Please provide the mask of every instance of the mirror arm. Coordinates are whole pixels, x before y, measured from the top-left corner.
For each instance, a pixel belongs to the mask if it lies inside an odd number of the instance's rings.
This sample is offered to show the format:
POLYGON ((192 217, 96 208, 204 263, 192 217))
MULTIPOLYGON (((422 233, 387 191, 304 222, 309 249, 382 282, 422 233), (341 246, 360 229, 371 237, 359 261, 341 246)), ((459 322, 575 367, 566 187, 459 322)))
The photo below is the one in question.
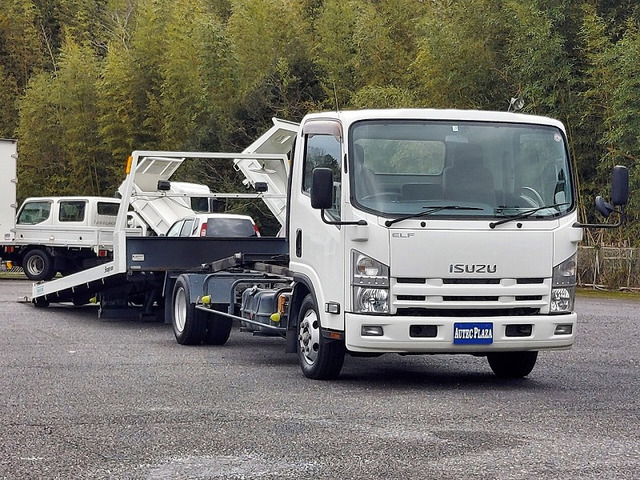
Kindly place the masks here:
POLYGON ((321 218, 324 223, 330 225, 336 225, 340 226, 345 225, 353 225, 364 226, 368 224, 365 220, 353 221, 334 221, 328 220, 325 216, 325 209, 321 209, 321 218))
POLYGON ((571 227, 578 228, 603 228, 608 229, 617 228, 621 226, 624 222, 626 218, 624 207, 621 206, 619 210, 615 210, 611 213, 615 213, 619 215, 618 222, 611 224, 594 224, 575 222, 571 227))

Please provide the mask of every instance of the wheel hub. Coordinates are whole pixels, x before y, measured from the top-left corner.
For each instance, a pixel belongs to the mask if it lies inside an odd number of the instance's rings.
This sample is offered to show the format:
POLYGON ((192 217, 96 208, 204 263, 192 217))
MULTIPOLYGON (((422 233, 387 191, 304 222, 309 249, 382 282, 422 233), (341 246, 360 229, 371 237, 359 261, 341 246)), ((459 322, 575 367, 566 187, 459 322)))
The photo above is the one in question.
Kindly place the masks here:
POLYGON ((319 325, 315 312, 311 310, 305 314, 299 329, 299 348, 306 362, 311 365, 316 361, 318 356, 320 332, 319 325))

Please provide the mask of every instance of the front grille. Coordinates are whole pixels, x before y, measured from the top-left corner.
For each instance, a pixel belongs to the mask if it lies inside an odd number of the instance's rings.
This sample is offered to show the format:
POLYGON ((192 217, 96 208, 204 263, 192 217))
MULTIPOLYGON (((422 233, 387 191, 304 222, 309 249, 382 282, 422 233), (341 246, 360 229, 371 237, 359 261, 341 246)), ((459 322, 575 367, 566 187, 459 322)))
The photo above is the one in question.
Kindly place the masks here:
POLYGON ((398 295, 397 298, 401 301, 425 301, 425 296, 415 295, 398 295))
POLYGON ((500 284, 501 279, 497 278, 448 278, 442 280, 443 284, 448 285, 464 284, 467 285, 493 285, 500 284))
POLYGON ((495 296, 443 296, 443 301, 448 302, 494 302, 499 300, 499 297, 495 296))
POLYGON ((423 278, 412 278, 404 277, 402 278, 397 278, 397 283, 402 284, 425 284, 427 279, 423 278))
POLYGON ((551 278, 432 278, 403 277, 392 279, 390 292, 393 310, 402 316, 508 316, 535 315, 548 308, 551 285, 551 278))
POLYGON ((520 308, 498 309, 493 308, 483 309, 445 309, 411 308, 397 308, 397 316, 428 317, 485 317, 508 316, 530 316, 539 314, 540 309, 530 308, 520 308))

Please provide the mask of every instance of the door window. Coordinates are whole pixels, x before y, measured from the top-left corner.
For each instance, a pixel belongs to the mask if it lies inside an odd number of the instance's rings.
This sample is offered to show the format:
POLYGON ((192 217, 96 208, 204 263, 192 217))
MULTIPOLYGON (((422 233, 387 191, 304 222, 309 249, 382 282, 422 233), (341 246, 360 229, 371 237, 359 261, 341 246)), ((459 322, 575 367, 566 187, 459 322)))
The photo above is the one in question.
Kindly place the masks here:
POLYGON ((341 149, 339 140, 332 135, 326 134, 315 134, 306 136, 306 144, 303 174, 303 191, 308 194, 311 188, 313 170, 320 167, 332 169, 333 175, 333 207, 326 211, 329 217, 335 220, 340 220, 340 214, 341 176, 340 165, 341 149))
POLYGON ((194 219, 192 218, 188 218, 190 219, 186 219, 183 225, 179 236, 184 237, 188 237, 190 236, 192 232, 192 228, 194 223, 194 219))
POLYGON ((60 201, 59 222, 79 222, 84 221, 85 217, 86 203, 85 201, 72 201, 60 201))

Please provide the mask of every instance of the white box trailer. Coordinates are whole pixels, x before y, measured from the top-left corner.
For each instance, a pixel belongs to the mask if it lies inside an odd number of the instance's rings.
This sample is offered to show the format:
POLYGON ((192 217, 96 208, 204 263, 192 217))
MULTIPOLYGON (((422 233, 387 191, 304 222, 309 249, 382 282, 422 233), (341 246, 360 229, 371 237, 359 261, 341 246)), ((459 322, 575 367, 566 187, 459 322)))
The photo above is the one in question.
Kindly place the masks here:
MULTIPOLYGON (((179 344, 225 344, 235 319, 244 329, 260 335, 271 333, 286 337, 286 351, 297 352, 303 375, 315 379, 335 378, 340 373, 345 355, 418 354, 468 354, 486 357, 495 375, 516 379, 530 374, 540 351, 570 349, 575 340, 577 318, 574 308, 577 246, 586 225, 578 223, 576 184, 564 125, 550 118, 502 112, 416 109, 330 112, 306 115, 296 133, 286 191, 285 238, 217 239, 210 243, 170 242, 161 238, 128 238, 116 228, 114 262, 86 282, 52 291, 46 285, 35 285, 33 300, 37 307, 99 288, 105 305, 119 298, 127 302, 139 294, 149 313, 154 303, 172 325, 179 344)), ((623 167, 614 167, 611 201, 597 200, 599 211, 620 216, 616 224, 589 226, 620 226, 628 196, 628 171, 623 167)), ((152 157, 213 159, 234 154, 167 152, 133 152, 133 165, 152 157)), ((268 162, 289 162, 286 156, 237 154, 238 159, 258 162, 261 172, 274 173, 278 168, 265 168, 268 162)))
POLYGON ((17 207, 16 203, 17 181, 17 141, 8 139, 0 139, 0 168, 2 172, 2 188, 0 188, 0 240, 9 241, 13 240, 14 236, 13 229, 15 225, 15 220, 17 207))

